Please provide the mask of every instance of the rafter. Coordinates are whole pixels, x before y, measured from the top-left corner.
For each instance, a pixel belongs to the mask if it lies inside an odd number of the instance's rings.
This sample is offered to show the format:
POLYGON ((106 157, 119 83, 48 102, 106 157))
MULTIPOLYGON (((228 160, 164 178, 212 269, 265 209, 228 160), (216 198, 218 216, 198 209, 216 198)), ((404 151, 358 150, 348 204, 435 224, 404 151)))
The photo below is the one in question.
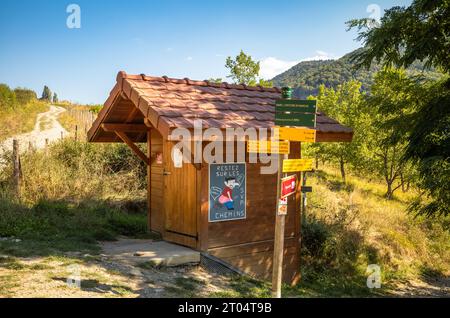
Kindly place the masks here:
POLYGON ((119 138, 130 147, 133 152, 142 160, 148 165, 152 164, 151 163, 151 159, 140 150, 126 134, 125 132, 121 131, 114 131, 119 138))

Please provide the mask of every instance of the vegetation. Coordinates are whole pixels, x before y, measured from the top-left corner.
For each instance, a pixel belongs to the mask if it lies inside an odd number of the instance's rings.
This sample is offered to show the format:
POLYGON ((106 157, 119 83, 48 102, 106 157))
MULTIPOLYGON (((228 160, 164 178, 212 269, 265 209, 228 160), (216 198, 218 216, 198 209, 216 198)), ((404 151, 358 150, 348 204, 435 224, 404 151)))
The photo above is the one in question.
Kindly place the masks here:
POLYGON ((0 236, 21 238, 22 242, 20 249, 16 250, 7 242, 0 242, 0 252, 17 255, 28 254, 46 254, 72 250, 98 251, 97 240, 111 240, 120 235, 139 237, 146 237, 146 209, 145 200, 141 200, 145 191, 145 169, 130 151, 123 145, 95 145, 66 139, 48 147, 47 151, 29 152, 21 158, 23 174, 22 191, 18 199, 11 190, 10 179, 12 172, 10 166, 0 171, 0 209, 2 213, 0 220, 0 236))
MULTIPOLYGON (((237 84, 243 84, 251 86, 259 85, 263 87, 271 87, 273 86, 272 82, 261 79, 258 80, 260 69, 260 63, 253 60, 251 56, 246 54, 241 50, 240 54, 234 58, 228 57, 226 61, 225 67, 230 70, 230 74, 228 77, 232 79, 237 84)), ((221 79, 212 79, 212 82, 216 82, 221 81, 221 79)))
MULTIPOLYGON (((412 284, 422 281, 430 281, 434 284, 450 274, 450 218, 432 219, 421 217, 414 217, 405 212, 409 203, 415 196, 411 193, 400 193, 396 200, 388 200, 384 195, 384 185, 372 179, 360 177, 349 173, 345 184, 341 181, 339 166, 330 165, 322 167, 308 178, 308 183, 314 190, 308 197, 306 216, 302 224, 302 249, 301 253, 302 279, 297 287, 283 286, 283 297, 362 297, 397 296, 404 295, 401 286, 405 284, 412 284), (368 275, 366 271, 369 264, 375 264, 381 267, 381 289, 369 289, 366 284, 368 275)), ((219 292, 212 295, 219 297, 270 297, 270 283, 240 277, 236 277, 231 281, 229 290, 219 292)), ((415 290, 415 294, 427 295, 424 291, 415 290)))
POLYGON ((44 88, 41 96, 41 100, 49 102, 53 101, 52 100, 52 93, 48 86, 44 86, 44 88))
MULTIPOLYGON (((319 87, 323 85, 328 88, 337 88, 337 86, 353 80, 361 82, 361 89, 364 91, 369 91, 376 73, 382 69, 382 65, 373 62, 368 69, 360 69, 356 68, 356 63, 351 59, 363 49, 359 49, 336 60, 316 61, 311 61, 301 62, 287 71, 273 78, 274 85, 279 87, 288 86, 294 88, 294 95, 299 98, 306 98, 311 95, 317 95, 319 91, 319 87)), ((407 72, 409 76, 414 76, 423 74, 432 79, 437 79, 443 75, 433 69, 429 70, 424 70, 424 64, 419 62, 415 62, 407 68, 407 72)))
POLYGON ((31 90, 23 88, 16 88, 14 91, 4 84, 0 84, 0 141, 6 139, 14 134, 18 134, 31 131, 35 125, 37 114, 44 112, 48 109, 47 104, 36 99, 36 93, 31 90))
MULTIPOLYGON (((376 28, 369 28, 367 19, 352 20, 348 23, 350 28, 357 28, 359 32, 359 39, 364 41, 365 48, 352 58, 358 65, 368 67, 376 60, 386 66, 408 67, 418 60, 423 61, 427 67, 435 67, 444 73, 444 77, 427 85, 422 85, 420 90, 413 92, 416 102, 413 110, 409 113, 409 106, 402 103, 395 103, 390 109, 393 127, 398 127, 406 136, 407 141, 403 158, 405 162, 411 162, 417 165, 419 179, 418 183, 423 192, 421 196, 427 200, 420 200, 411 206, 411 210, 428 215, 450 215, 450 135, 449 131, 450 117, 450 59, 448 54, 450 46, 450 33, 448 19, 450 8, 448 0, 414 0, 410 7, 395 7, 387 10, 381 21, 381 25, 376 28), (400 126, 408 120, 408 125, 400 126)), ((399 87, 398 95, 406 90, 399 87)))
POLYGON ((35 92, 31 90, 24 88, 17 88, 13 90, 16 97, 17 104, 20 105, 26 105, 26 104, 37 100, 37 96, 35 92))
POLYGON ((362 153, 362 148, 366 138, 366 128, 369 123, 369 116, 362 111, 364 104, 364 94, 361 93, 361 83, 355 81, 351 81, 338 86, 336 90, 332 88, 326 88, 323 84, 319 89, 319 93, 317 97, 319 108, 328 115, 348 127, 352 127, 356 132, 353 142, 349 143, 323 143, 313 144, 311 149, 314 156, 319 159, 339 163, 341 174, 344 184, 346 180, 346 165, 350 164, 354 167, 364 165, 364 159, 362 153))

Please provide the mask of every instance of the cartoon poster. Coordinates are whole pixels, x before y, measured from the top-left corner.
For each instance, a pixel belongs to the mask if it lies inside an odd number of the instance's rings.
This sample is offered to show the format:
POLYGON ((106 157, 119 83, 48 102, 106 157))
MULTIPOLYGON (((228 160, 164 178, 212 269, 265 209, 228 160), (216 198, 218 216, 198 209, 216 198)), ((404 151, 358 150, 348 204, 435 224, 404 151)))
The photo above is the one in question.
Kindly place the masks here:
POLYGON ((209 164, 209 222, 214 222, 236 220, 246 218, 246 163, 233 163, 231 164, 209 164))

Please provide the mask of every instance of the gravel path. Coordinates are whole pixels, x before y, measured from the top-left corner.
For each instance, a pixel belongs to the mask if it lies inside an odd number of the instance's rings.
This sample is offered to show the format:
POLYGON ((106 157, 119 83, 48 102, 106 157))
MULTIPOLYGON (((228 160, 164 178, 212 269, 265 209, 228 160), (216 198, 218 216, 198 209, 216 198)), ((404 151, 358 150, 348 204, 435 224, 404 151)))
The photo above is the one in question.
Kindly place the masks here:
POLYGON ((58 116, 67 110, 65 108, 51 105, 49 111, 37 115, 37 119, 34 128, 31 132, 13 136, 0 143, 0 156, 3 152, 12 150, 13 139, 19 140, 20 151, 22 152, 27 151, 30 141, 34 149, 41 149, 45 147, 45 141, 47 138, 49 143, 60 138, 61 138, 61 131, 63 136, 67 136, 68 132, 58 121, 58 116))

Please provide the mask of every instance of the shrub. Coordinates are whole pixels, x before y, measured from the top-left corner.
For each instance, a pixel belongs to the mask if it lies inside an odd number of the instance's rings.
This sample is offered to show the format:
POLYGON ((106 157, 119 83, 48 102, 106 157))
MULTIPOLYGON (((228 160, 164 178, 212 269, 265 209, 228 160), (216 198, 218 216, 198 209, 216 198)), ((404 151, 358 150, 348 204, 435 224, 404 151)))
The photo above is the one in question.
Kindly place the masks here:
POLYGON ((37 100, 37 96, 35 92, 32 90, 24 88, 17 88, 13 90, 16 96, 17 103, 21 105, 24 105, 32 101, 36 101, 37 100))
POLYGON ((0 110, 11 108, 15 106, 16 104, 16 96, 14 92, 5 84, 0 84, 0 110))

